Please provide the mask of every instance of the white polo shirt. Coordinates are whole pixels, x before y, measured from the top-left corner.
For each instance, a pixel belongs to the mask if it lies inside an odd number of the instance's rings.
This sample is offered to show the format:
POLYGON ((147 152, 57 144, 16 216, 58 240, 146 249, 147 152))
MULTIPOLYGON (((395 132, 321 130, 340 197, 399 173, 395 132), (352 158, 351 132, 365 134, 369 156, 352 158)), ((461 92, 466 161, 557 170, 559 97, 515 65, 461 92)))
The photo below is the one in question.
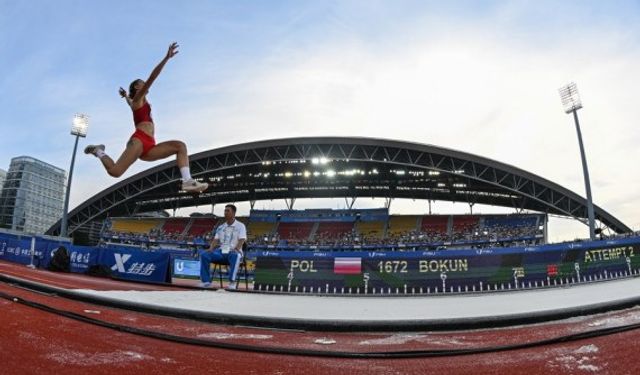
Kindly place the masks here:
POLYGON ((243 239, 246 241, 247 237, 246 228, 242 222, 235 220, 230 226, 225 222, 217 227, 216 229, 214 238, 218 240, 220 245, 221 251, 223 253, 229 253, 232 249, 236 249, 238 244, 239 240, 243 239))

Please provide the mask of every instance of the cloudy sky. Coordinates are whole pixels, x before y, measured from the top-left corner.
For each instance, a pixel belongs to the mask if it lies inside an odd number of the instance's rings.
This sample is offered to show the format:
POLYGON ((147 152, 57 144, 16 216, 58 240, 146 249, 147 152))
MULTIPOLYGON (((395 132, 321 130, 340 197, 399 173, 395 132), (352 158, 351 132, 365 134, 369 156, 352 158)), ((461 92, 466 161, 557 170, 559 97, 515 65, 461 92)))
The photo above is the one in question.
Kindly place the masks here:
MULTIPOLYGON (((585 107, 580 114, 596 202, 634 228, 640 230, 639 114, 636 87, 640 81, 640 1, 188 1, 39 1, 0 0, 0 168, 7 169, 12 156, 30 155, 68 170, 73 139, 69 134, 71 117, 78 111, 91 116, 89 135, 80 144, 105 143, 109 154, 118 157, 133 129, 130 111, 117 93, 118 86, 126 87, 134 78, 146 78, 172 41, 180 42, 180 52, 166 67, 150 92, 158 140, 182 139, 193 153, 240 142, 295 136, 370 136, 428 143, 478 154, 531 171, 585 195, 573 120, 563 112, 556 89, 568 82, 577 81, 585 107)), ((117 181, 106 174, 96 159, 79 153, 72 188, 71 208, 117 181)), ((551 240, 587 235, 585 226, 556 218, 551 224, 551 240)), ((392 207, 393 213, 424 213, 427 205, 398 201, 392 207)), ((467 205, 444 203, 435 206, 438 213, 465 212, 467 205)), ((299 208, 321 205, 337 208, 342 201, 300 202, 299 208)), ((130 176, 157 163, 137 162, 124 177, 130 176)), ((263 202, 258 208, 284 208, 283 202, 263 202)), ((382 203, 363 199, 361 207, 377 206, 382 203)), ((483 207, 475 210, 493 213, 496 209, 483 207)))

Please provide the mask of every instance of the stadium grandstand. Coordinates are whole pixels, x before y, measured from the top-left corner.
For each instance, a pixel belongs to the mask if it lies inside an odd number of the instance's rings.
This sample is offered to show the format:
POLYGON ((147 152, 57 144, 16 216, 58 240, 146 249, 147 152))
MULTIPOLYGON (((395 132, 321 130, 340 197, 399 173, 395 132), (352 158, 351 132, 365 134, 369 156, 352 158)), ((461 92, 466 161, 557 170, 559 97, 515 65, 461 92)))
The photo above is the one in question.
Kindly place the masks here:
MULTIPOLYGON (((476 247, 501 247, 513 245, 537 245, 546 243, 547 216, 542 214, 482 215, 388 215, 388 209, 345 210, 252 210, 249 217, 238 218, 248 224, 249 247, 253 249, 296 249, 301 250, 326 247, 342 250, 350 250, 359 248, 396 249, 406 249, 476 247)), ((116 218, 106 221, 100 238, 106 243, 121 243, 139 246, 171 246, 179 248, 190 248, 194 246, 203 246, 210 240, 214 230, 222 221, 215 216, 159 219, 116 218)))

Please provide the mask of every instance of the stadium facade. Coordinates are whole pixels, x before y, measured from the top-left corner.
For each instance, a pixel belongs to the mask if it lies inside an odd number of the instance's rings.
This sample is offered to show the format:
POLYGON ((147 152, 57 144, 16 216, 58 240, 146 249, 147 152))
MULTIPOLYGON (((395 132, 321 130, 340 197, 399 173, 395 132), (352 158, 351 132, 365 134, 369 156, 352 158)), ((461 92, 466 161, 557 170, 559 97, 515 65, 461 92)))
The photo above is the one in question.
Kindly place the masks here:
POLYGON ((26 156, 12 158, 0 198, 0 227, 17 231, 29 233, 42 234, 62 216, 66 181, 66 171, 35 158, 26 156))

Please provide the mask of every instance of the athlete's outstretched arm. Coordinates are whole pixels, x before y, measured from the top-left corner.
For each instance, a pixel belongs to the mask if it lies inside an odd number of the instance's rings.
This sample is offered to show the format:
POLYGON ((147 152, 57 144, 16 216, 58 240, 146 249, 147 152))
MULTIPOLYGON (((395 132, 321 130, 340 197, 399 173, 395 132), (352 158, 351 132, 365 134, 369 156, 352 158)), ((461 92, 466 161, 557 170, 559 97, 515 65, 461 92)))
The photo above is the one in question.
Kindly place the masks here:
POLYGON ((132 100, 128 95, 124 88, 120 87, 119 89, 119 93, 123 99, 124 98, 127 102, 130 107, 131 106, 133 101, 132 100))
POLYGON ((158 65, 156 66, 143 86, 142 89, 138 90, 133 98, 131 98, 133 102, 137 102, 146 95, 149 89, 155 80, 161 72, 165 64, 173 57, 178 53, 178 44, 174 41, 169 47, 166 55, 158 65))

